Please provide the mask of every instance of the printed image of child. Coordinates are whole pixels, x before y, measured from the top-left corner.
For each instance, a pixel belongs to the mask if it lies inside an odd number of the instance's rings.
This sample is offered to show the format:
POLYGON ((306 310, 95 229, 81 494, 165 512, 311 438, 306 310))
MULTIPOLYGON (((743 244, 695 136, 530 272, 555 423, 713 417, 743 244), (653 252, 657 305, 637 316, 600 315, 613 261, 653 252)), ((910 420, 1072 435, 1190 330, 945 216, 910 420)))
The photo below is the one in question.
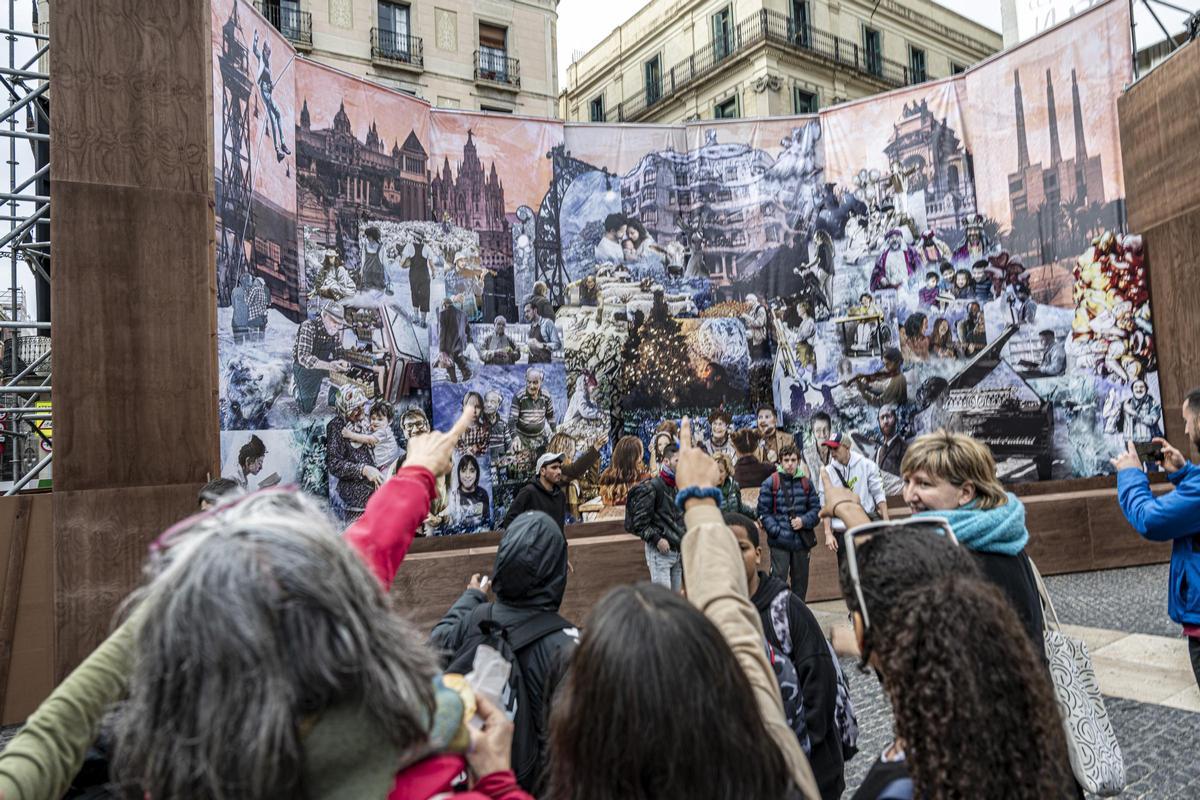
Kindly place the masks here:
POLYGON ((391 425, 394 415, 394 407, 385 401, 378 401, 372 405, 369 416, 354 425, 347 425, 342 431, 342 436, 351 441, 353 447, 373 446, 374 464, 385 476, 402 454, 391 425))
POLYGON ((394 417, 394 407, 389 403, 382 400, 373 405, 370 414, 370 420, 372 435, 376 440, 374 452, 376 467, 386 475, 403 454, 396 439, 392 424, 394 417))

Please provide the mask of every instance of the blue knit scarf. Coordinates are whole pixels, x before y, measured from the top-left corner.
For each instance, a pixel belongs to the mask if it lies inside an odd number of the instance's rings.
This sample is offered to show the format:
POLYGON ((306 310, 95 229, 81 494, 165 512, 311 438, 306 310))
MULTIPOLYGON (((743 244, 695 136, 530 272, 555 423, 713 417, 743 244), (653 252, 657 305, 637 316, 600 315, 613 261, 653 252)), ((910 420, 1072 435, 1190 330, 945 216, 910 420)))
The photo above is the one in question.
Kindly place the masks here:
POLYGON ((1028 542, 1029 536, 1025 523, 1025 507, 1015 495, 1008 493, 1006 504, 990 509, 982 510, 977 507, 977 499, 961 508, 952 510, 931 510, 919 512, 913 517, 938 516, 948 520, 957 539, 964 546, 973 551, 1014 555, 1020 553, 1028 542))

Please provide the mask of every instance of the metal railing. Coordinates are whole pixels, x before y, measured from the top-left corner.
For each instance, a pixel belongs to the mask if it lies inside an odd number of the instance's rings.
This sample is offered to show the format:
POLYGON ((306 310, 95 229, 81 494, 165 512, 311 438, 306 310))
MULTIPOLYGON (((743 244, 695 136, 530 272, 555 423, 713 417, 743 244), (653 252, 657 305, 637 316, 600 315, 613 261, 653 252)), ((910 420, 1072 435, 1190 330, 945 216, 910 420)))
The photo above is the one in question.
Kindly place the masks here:
POLYGON ((312 37, 312 17, 311 13, 273 3, 268 0, 255 0, 254 5, 270 24, 283 34, 286 38, 294 44, 311 47, 313 42, 312 37))
POLYGON ((423 41, 421 37, 411 36, 386 29, 372 28, 371 34, 372 48, 372 58, 381 61, 403 64, 416 68, 423 68, 423 41))
POLYGON ((859 77, 876 83, 885 88, 899 88, 912 82, 908 66, 865 49, 859 44, 808 25, 800 25, 793 17, 764 8, 755 15, 739 23, 731 34, 695 52, 669 69, 659 85, 650 84, 609 110, 608 121, 633 121, 646 116, 651 109, 672 95, 710 76, 723 67, 733 58, 765 42, 856 72, 859 77))
POLYGON ((516 88, 520 88, 520 68, 519 59, 508 57, 506 51, 493 48, 482 47, 474 53, 474 77, 476 81, 486 81, 516 88))

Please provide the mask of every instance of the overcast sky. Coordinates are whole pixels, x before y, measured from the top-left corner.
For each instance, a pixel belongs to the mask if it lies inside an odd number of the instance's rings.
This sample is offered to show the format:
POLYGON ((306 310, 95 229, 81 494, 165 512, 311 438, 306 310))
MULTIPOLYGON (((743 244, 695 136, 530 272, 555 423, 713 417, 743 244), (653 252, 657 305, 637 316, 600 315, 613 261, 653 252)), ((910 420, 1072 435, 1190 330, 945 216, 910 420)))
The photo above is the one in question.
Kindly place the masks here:
MULTIPOLYGON (((643 0, 561 0, 558 7, 558 48, 560 88, 566 88, 566 70, 576 52, 583 53, 596 45, 616 27, 647 3, 643 0)), ((936 0, 943 5, 997 31, 1001 29, 1000 0, 936 0)), ((1164 38, 1142 3, 1138 0, 1135 5, 1139 47, 1164 38)), ((1181 30, 1186 16, 1155 4, 1155 10, 1171 31, 1181 30)), ((1200 9, 1200 0, 1172 0, 1172 4, 1194 10, 1200 9)))

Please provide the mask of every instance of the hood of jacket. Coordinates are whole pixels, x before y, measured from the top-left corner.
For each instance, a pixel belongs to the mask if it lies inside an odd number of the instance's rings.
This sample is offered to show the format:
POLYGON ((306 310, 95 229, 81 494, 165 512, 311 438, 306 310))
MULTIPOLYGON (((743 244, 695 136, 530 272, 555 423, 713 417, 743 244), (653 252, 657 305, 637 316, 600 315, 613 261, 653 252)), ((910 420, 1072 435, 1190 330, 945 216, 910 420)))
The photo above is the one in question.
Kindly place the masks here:
POLYGON ((501 539, 494 564, 493 587, 498 600, 510 607, 557 611, 562 601, 567 581, 567 544, 564 534, 547 514, 539 511, 529 511, 519 515, 511 524, 501 539))
POLYGON ((781 593, 789 591, 787 583, 775 576, 764 573, 760 571, 758 588, 751 600, 759 612, 767 611, 775 597, 781 593))

